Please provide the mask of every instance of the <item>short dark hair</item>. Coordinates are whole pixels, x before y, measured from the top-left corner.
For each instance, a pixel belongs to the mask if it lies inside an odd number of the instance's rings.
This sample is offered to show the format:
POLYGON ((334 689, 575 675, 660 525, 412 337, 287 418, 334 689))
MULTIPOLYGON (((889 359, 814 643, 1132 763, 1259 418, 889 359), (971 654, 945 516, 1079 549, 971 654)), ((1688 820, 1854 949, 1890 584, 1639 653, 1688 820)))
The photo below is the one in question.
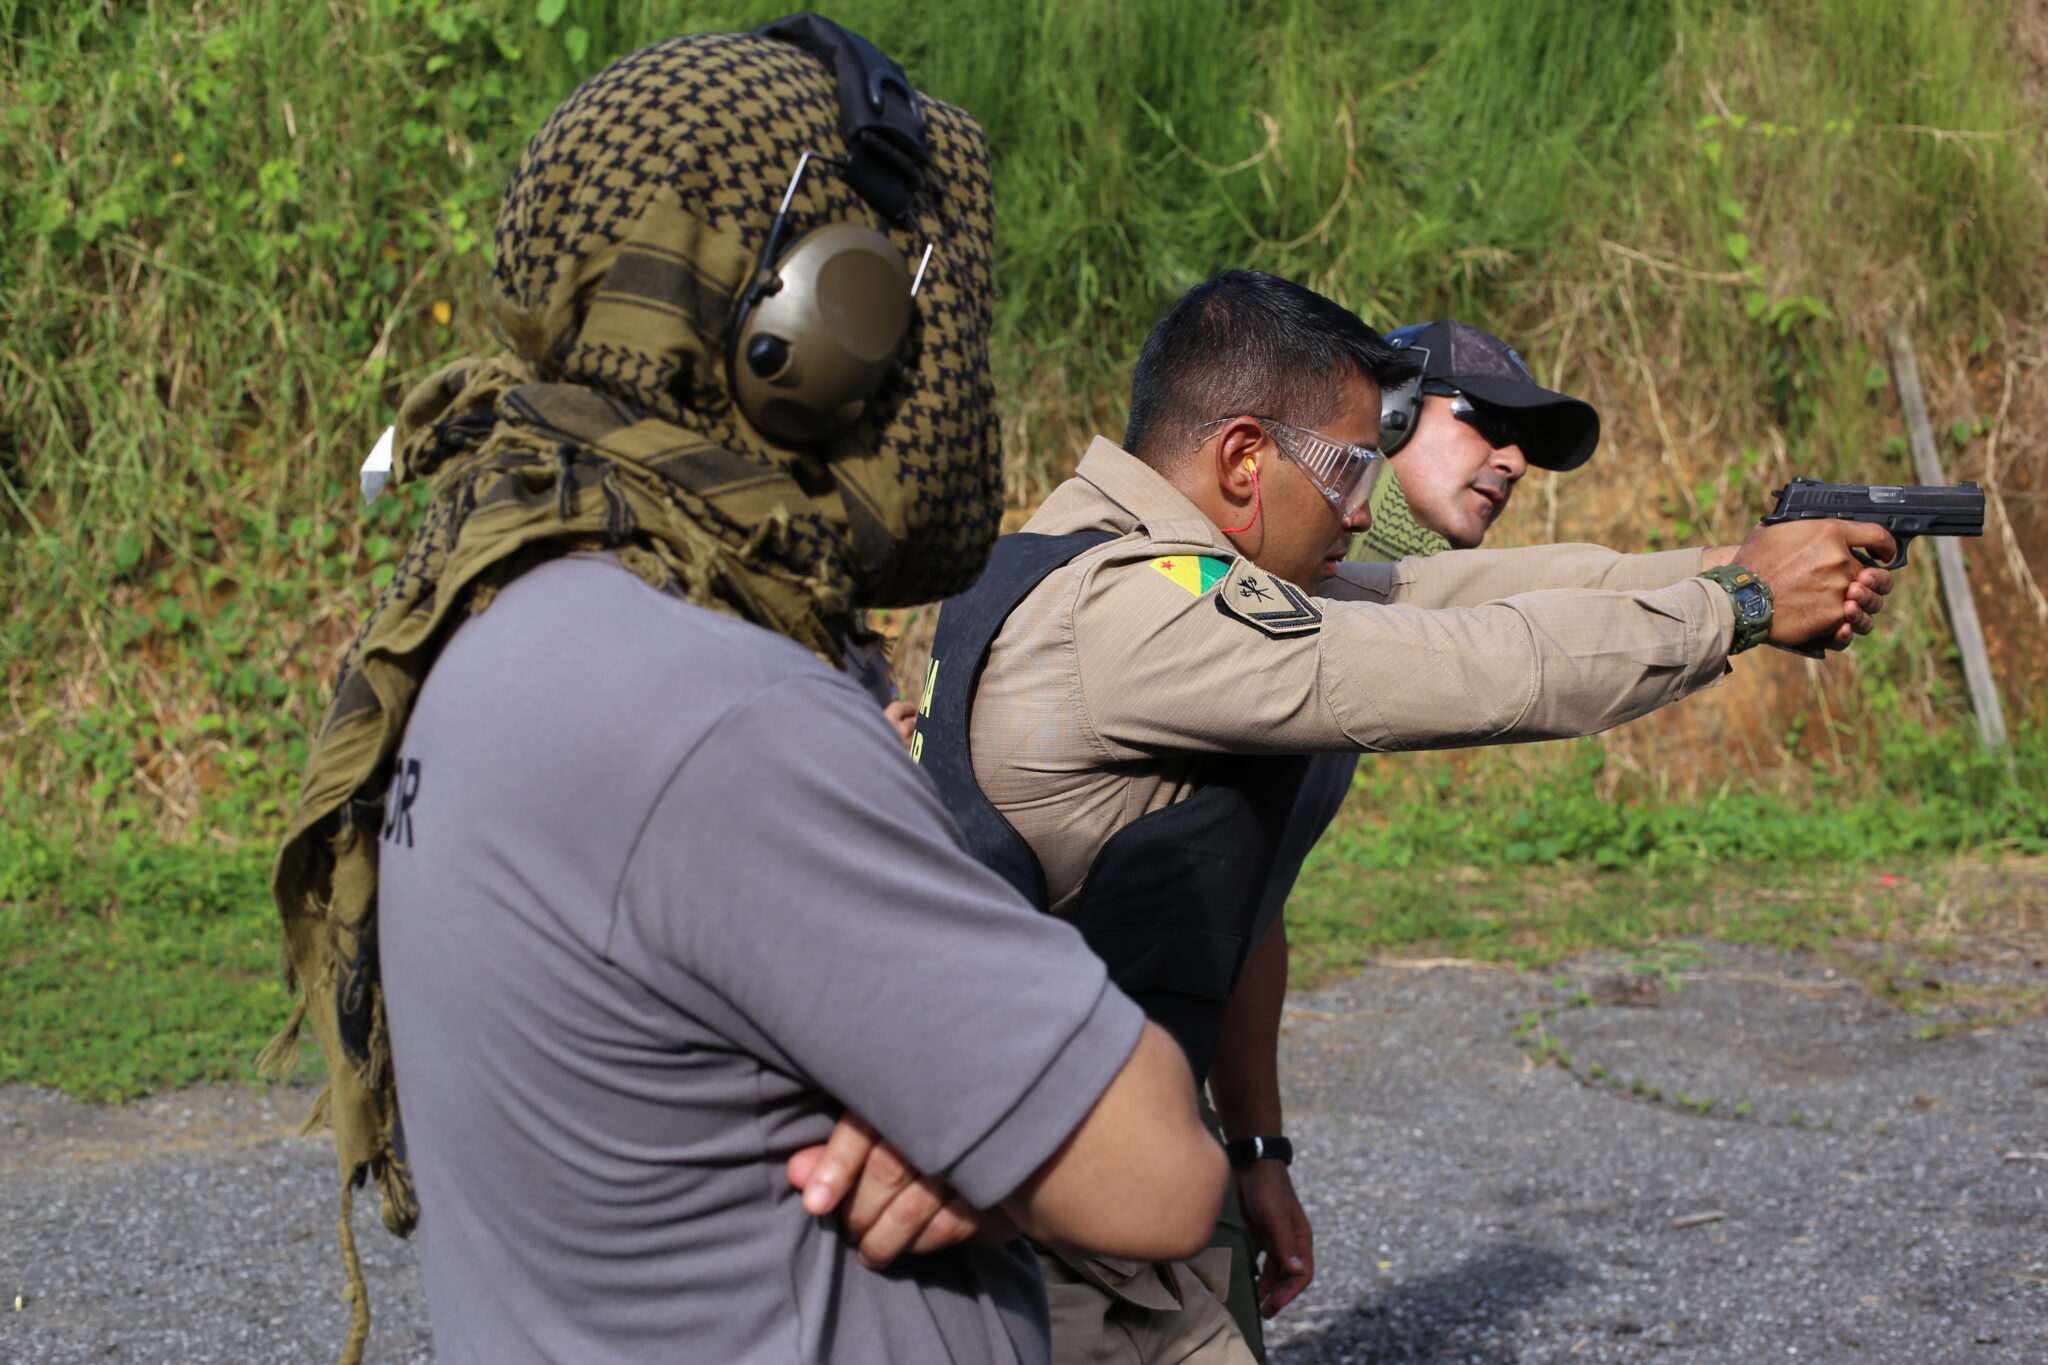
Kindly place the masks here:
POLYGON ((1232 270, 1216 276, 1185 293, 1150 332, 1134 371, 1125 448, 1156 466, 1169 466, 1201 443, 1200 427, 1214 419, 1251 414, 1312 428, 1328 418, 1348 381, 1365 376, 1384 388, 1415 376, 1417 358, 1393 347, 1348 309, 1292 281, 1255 271, 1232 270))

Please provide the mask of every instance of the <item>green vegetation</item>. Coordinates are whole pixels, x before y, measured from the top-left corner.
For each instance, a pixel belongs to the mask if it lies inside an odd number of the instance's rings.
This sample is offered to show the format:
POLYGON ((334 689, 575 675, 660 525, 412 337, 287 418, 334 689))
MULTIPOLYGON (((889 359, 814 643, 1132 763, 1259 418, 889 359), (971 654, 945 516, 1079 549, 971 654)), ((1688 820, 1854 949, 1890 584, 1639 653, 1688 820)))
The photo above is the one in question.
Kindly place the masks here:
MULTIPOLYGON (((616 54, 671 31, 756 24, 787 4, 572 0, 341 0, 313 7, 160 0, 0 0, 0 399, 0 673, 0 942, 13 984, 0 1003, 0 1081, 34 1077, 98 1094, 231 1074, 278 1015, 262 877, 330 671, 419 510, 400 496, 361 512, 352 471, 408 385, 447 358, 490 346, 480 301, 498 192, 528 133, 573 84, 616 54)), ((1512 335, 1543 376, 1596 398, 1628 477, 1533 481, 1511 539, 1586 538, 1630 549, 1737 536, 1784 474, 1907 480, 1881 337, 1902 321, 1959 382, 1934 386, 1957 477, 1980 476, 2001 420, 1962 381, 1994 379, 2042 290, 2043 100, 2005 8, 1985 1, 1444 0, 1426 8, 1319 0, 991 0, 967 10, 856 0, 831 11, 896 54, 925 87, 978 113, 996 150, 1000 371, 1013 499, 1035 503, 1092 429, 1117 430, 1126 369, 1146 326, 1180 290, 1214 269, 1247 264, 1304 278, 1383 326, 1453 313, 1512 335)), ((1602 742, 1370 762, 1343 836, 1314 872, 1335 957, 1390 943, 1490 941, 1477 907, 1414 892, 1470 866, 1503 906, 1599 870, 1624 901, 1696 905, 1702 870, 1725 859, 1807 862, 2045 847, 2043 737, 2023 724, 2014 764, 1977 754, 1930 575, 1905 586, 1885 627, 1728 752, 1646 753, 1631 731, 1602 742)))
POLYGON ((34 1081, 89 1099, 117 1099, 187 1083, 253 1078, 253 1051, 276 1028, 289 1004, 278 973, 275 916, 267 897, 267 856, 254 846, 227 852, 113 834, 104 848, 72 851, 18 831, 0 833, 0 960, 8 985, 0 1007, 0 1081, 34 1081))
MULTIPOLYGON (((1348 860, 1344 843, 1327 841, 1310 855, 1289 907, 1288 922, 1298 985, 1315 985, 1383 955, 1412 952, 1531 968, 1597 949, 1631 953, 1633 971, 1678 985, 1674 975, 1704 959, 1693 939, 1709 939, 1818 953, 1903 1007, 1911 994, 1892 989, 1890 959, 1868 962, 1838 949, 1874 942, 1896 944, 1916 961, 1939 962, 1957 951, 1953 936, 1999 922, 2010 893, 1998 878, 1946 864, 1906 864, 1897 872, 1879 872, 1866 863, 1766 863, 1693 860, 1667 862, 1661 870, 1602 871, 1566 861, 1548 865, 1460 864, 1393 870, 1363 869, 1348 860)), ((1940 982, 1928 992, 1933 1005, 1977 1005, 1979 998, 1940 982)))
POLYGON ((2048 853, 2048 744, 2038 732, 2024 732, 2007 755, 1988 753, 1962 727, 1934 733, 1907 726, 1897 731, 1842 734, 1842 753, 1816 756, 1808 767, 1811 797, 1796 800, 1756 783, 1737 793, 1734 782, 1701 799, 1682 799, 1679 774, 1647 782, 1615 771, 1599 738, 1547 746, 1511 760, 1495 754, 1372 759, 1359 765, 1349 820, 1324 843, 1347 866, 1396 869, 1459 863, 1520 865, 1571 862, 1612 869, 1768 861, 1834 867, 1867 859, 1951 853, 1989 846, 2048 853), (1909 795, 1876 789, 1869 777, 1878 774, 1911 774, 1909 795), (1506 776, 1512 800, 1494 785, 1506 776))

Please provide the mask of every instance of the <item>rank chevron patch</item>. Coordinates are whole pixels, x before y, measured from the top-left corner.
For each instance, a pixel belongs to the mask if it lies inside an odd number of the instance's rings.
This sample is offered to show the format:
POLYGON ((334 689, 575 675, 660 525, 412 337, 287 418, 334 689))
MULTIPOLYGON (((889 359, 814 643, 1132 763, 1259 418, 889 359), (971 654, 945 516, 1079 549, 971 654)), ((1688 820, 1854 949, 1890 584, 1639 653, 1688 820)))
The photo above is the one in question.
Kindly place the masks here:
POLYGON ((1220 611, 1276 639, 1297 637, 1314 633, 1322 627, 1323 615, 1311 599, 1293 584, 1257 569, 1248 559, 1239 559, 1215 598, 1220 611))
POLYGON ((1228 574, 1232 562, 1218 557, 1195 554, 1162 556, 1151 560, 1150 566, 1197 597, 1207 591, 1228 574))

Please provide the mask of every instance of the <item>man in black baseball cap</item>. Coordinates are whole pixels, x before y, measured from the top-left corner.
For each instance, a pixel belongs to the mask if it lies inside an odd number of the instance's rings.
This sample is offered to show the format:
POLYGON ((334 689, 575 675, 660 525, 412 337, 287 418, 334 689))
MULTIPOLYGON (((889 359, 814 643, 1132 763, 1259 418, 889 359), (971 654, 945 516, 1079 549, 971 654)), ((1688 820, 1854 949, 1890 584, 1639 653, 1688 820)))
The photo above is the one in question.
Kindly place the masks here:
POLYGON ((1390 343, 1423 357, 1423 368, 1417 379, 1383 392, 1380 445, 1390 458, 1415 529, 1433 543, 1406 544, 1407 517, 1384 512, 1377 497, 1367 548, 1391 557, 1446 547, 1473 548, 1481 542, 1530 465, 1564 472, 1585 463, 1599 443, 1599 414, 1585 402, 1541 387, 1518 352, 1494 335, 1449 319, 1399 328, 1386 336, 1390 343))

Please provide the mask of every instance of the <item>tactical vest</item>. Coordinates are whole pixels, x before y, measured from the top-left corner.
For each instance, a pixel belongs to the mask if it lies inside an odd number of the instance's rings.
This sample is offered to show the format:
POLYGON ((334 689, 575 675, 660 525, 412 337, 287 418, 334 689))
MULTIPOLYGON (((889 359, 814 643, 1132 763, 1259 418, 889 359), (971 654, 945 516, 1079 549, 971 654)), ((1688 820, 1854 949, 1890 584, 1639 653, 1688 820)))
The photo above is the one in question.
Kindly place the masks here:
MULTIPOLYGON (((1223 755, 1203 759, 1196 790, 1188 798, 1130 822, 1109 839, 1091 864, 1069 918, 1108 967, 1109 977, 1182 1045, 1199 1080, 1207 1076, 1226 1003, 1253 945, 1249 939, 1280 839, 1307 765, 1306 758, 1223 755)), ((1050 907, 1043 870, 1028 844, 984 795, 974 775, 970 746, 972 702, 990 648, 1008 616, 1048 574, 1094 546, 1115 538, 1111 531, 1061 535, 1015 534, 999 539, 987 569, 971 590, 944 603, 922 694, 913 754, 932 777, 975 856, 1006 879, 1043 911, 1050 907)))

